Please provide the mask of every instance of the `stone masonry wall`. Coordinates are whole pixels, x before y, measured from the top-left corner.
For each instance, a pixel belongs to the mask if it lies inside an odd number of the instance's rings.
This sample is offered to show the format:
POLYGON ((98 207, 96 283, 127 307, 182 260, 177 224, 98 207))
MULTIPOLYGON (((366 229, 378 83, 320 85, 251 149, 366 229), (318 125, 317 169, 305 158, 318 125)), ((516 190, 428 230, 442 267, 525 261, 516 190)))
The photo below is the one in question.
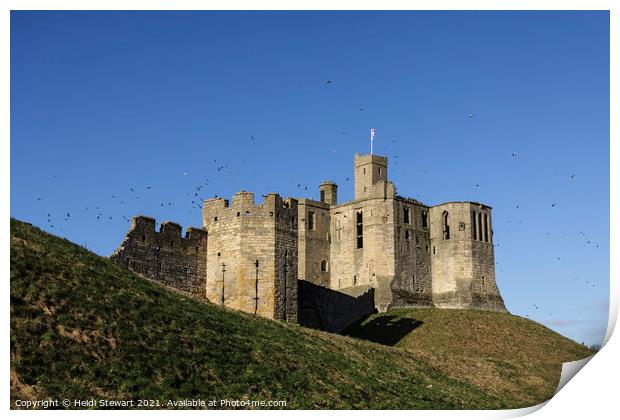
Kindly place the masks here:
POLYGON ((366 285, 358 286, 348 289, 346 293, 329 289, 300 279, 299 284, 299 324, 303 326, 330 332, 339 332, 360 319, 375 312, 374 295, 374 289, 366 285))
POLYGON ((371 197, 353 201, 340 205, 331 207, 331 215, 333 230, 330 250, 331 270, 331 289, 339 290, 360 285, 367 285, 376 289, 375 294, 376 307, 381 311, 387 310, 392 301, 390 285, 394 279, 395 269, 394 242, 395 238, 394 211, 394 191, 391 183, 380 181, 373 186, 374 191, 371 197), (362 229, 362 248, 358 247, 358 213, 361 213, 362 229))
POLYGON ((400 198, 394 201, 395 228, 395 278, 391 284, 392 298, 391 307, 432 306, 432 285, 429 228, 427 224, 423 225, 422 213, 427 212, 429 208, 414 200, 400 198))
POLYGON ((114 261, 148 278, 160 283, 205 298, 207 251, 207 232, 198 228, 188 228, 185 237, 182 237, 182 227, 174 222, 162 222, 159 233, 155 229, 156 219, 143 216, 133 217, 130 228, 121 246, 109 257, 114 261))
POLYGON ((306 199, 300 199, 298 206, 299 257, 299 278, 319 285, 328 287, 330 283, 330 277, 331 263, 330 259, 331 227, 330 207, 328 204, 306 199))
POLYGON ((297 209, 296 200, 283 201, 277 194, 266 194, 262 205, 254 204, 254 194, 247 192, 240 192, 234 196, 232 206, 224 199, 205 200, 203 208, 203 226, 209 233, 209 237, 214 239, 209 243, 207 262, 207 296, 211 301, 225 306, 274 319, 284 319, 295 322, 297 303, 297 209))
POLYGON ((431 261, 433 281, 433 302, 436 307, 506 311, 495 281, 493 245, 489 234, 486 241, 474 239, 473 227, 477 225, 472 216, 474 211, 483 209, 487 216, 487 231, 490 232, 490 208, 477 203, 463 202, 454 202, 435 206, 430 209, 431 239, 431 261), (447 226, 445 220, 446 214, 448 219, 447 226))

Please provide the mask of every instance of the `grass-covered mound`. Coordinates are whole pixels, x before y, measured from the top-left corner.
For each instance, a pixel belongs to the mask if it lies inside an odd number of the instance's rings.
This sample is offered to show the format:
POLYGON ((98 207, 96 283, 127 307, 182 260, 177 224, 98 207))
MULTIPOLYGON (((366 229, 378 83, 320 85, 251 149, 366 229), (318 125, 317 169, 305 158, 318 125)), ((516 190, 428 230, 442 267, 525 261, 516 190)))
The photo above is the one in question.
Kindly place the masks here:
POLYGON ((590 356, 592 351, 531 320, 504 313, 468 310, 450 310, 430 308, 392 310, 382 314, 375 314, 350 327, 345 333, 351 336, 404 349, 443 371, 449 372, 495 396, 509 399, 516 405, 534 405, 550 398, 557 387, 563 362, 577 360, 590 356))
MULTIPOLYGON (((493 374, 502 369, 509 371, 522 365, 496 362, 492 355, 478 353, 449 356, 452 347, 443 347, 431 337, 427 343, 437 347, 422 349, 415 346, 391 347, 367 341, 325 333, 229 310, 176 293, 144 279, 85 249, 19 221, 11 220, 11 401, 18 399, 155 399, 163 402, 188 398, 219 399, 286 400, 288 408, 471 408, 503 408, 527 405, 512 389, 492 389, 484 380, 471 377, 477 366, 490 366, 479 370, 480 375, 493 374), (466 365, 457 369, 442 359, 459 356, 466 365)), ((566 346, 565 354, 574 354, 573 360, 587 355, 588 351, 549 331, 555 346, 566 346)), ((535 381, 513 385, 520 389, 540 389, 538 403, 548 396, 547 388, 535 381)), ((515 340, 531 337, 526 327, 514 330, 515 340)), ((492 322, 507 315, 489 314, 488 322, 492 322)), ((522 320, 532 331, 543 327, 522 320)))

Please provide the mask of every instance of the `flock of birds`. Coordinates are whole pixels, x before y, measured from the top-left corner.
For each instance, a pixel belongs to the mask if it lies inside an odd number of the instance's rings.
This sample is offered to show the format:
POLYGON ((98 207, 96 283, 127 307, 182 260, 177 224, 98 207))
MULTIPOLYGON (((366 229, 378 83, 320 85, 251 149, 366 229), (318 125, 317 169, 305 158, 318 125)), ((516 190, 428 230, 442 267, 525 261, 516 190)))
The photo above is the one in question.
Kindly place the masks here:
MULTIPOLYGON (((153 193, 154 189, 150 185, 139 187, 129 184, 124 194, 113 194, 109 197, 114 201, 109 207, 125 208, 128 213, 120 216, 125 222, 130 222, 129 212, 134 212, 136 206, 131 204, 142 199, 140 195, 153 193)), ((185 192, 186 199, 185 203, 187 212, 192 213, 201 210, 203 201, 207 198, 206 190, 209 185, 209 177, 202 182, 185 192)), ((96 221, 113 221, 117 215, 108 211, 101 205, 84 206, 84 211, 96 221)), ((227 176, 239 175, 239 169, 231 171, 227 164, 214 159, 213 162, 216 175, 227 176)), ((47 215, 47 223, 50 229, 63 232, 63 227, 59 225, 58 220, 48 210, 47 215)), ((171 200, 159 200, 160 208, 178 208, 177 203, 171 200)), ((579 235, 583 236, 585 240, 585 245, 599 248, 599 244, 592 242, 583 231, 579 231, 579 235)), ((72 221, 72 211, 65 211, 60 218, 66 224, 72 221)), ((309 187, 301 183, 297 183, 298 192, 307 192, 309 187)), ((595 288, 596 284, 586 279, 584 286, 595 288)), ((391 159, 394 166, 398 166, 398 155, 394 155, 391 159)), ((531 308, 536 311, 541 311, 541 307, 534 303, 531 308)), ((256 138, 253 134, 249 136, 250 143, 256 142, 256 138)), ((569 181, 573 182, 576 178, 576 173, 569 176, 569 181)), ((516 159, 520 156, 514 150, 511 158, 516 159)), ((324 85, 333 85, 333 80, 326 80, 324 85)), ((476 113, 469 113, 469 119, 476 118, 476 113)), ((557 203, 550 203, 550 208, 557 208, 557 203)), ((348 131, 341 131, 339 135, 346 136, 348 131)), ((421 173, 426 173, 427 168, 420 168, 421 173)), ((351 182, 351 177, 346 177, 345 182, 351 182)), ((43 197, 37 197, 38 202, 44 201, 43 197)), ((365 107, 358 107, 359 112, 364 111, 365 107)), ((516 204, 514 209, 519 211, 520 205, 516 204)), ((523 220, 516 220, 516 224, 522 224, 523 220)), ((189 177, 188 172, 183 172, 183 176, 189 177)), ((332 149, 331 153, 335 156, 336 150, 332 149)), ((396 140, 392 140, 392 145, 396 145, 396 140)), ((560 234, 565 234, 567 230, 562 230, 560 234)), ((551 236, 551 232, 546 232, 546 236, 551 236)), ((500 243, 495 243, 494 247, 499 247, 500 243)), ((508 220, 508 224, 514 223, 512 220, 508 220)), ((480 187, 480 184, 475 184, 474 187, 480 187)), ((212 196, 217 199, 217 193, 212 196)), ((420 198, 419 193, 415 198, 420 198)), ((52 178, 57 179, 56 174, 52 178)), ((265 185, 267 191, 269 186, 265 185)), ((405 170, 403 174, 408 174, 405 170)), ((557 260, 562 259, 557 256, 557 260)), ((505 271, 500 268, 500 272, 505 271)), ((382 148, 386 151, 387 147, 382 148)))

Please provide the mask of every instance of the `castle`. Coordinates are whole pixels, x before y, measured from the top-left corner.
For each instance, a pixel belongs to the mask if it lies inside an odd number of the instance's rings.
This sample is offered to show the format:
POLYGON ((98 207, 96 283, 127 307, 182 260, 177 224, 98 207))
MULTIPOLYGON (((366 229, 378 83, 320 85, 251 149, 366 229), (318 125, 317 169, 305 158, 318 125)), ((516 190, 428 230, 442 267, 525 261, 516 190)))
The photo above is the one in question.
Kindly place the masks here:
POLYGON ((495 278, 491 207, 475 202, 451 202, 429 207, 416 200, 398 196, 394 184, 388 180, 388 161, 385 156, 355 154, 354 160, 355 198, 340 205, 337 200, 337 185, 329 180, 320 185, 320 200, 284 198, 274 193, 266 194, 261 205, 255 202, 253 193, 242 191, 233 196, 232 206, 227 199, 216 198, 203 201, 202 228, 188 228, 184 238, 181 226, 171 222, 162 223, 159 233, 155 229, 155 220, 144 216, 134 217, 129 231, 122 244, 110 258, 151 280, 206 298, 213 303, 274 319, 284 320, 330 331, 338 331, 370 312, 403 307, 430 307, 506 311, 495 278))

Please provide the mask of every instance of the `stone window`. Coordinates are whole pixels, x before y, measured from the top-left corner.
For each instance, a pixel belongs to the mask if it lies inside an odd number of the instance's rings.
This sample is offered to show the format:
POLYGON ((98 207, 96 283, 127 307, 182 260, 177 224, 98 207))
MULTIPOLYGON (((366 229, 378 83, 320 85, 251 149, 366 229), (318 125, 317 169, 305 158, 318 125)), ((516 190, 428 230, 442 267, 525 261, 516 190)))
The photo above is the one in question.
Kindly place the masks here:
POLYGON ((482 241, 483 240, 483 236, 482 227, 483 226, 482 221, 482 214, 480 211, 478 214, 477 212, 478 220, 477 228, 478 234, 478 240, 482 241))
POLYGON ((271 210, 269 213, 270 218, 271 216, 272 218, 274 214, 271 210))
POLYGON ((325 192, 326 191, 322 190, 320 192, 320 200, 321 202, 325 202, 325 192))
POLYGON ((326 260, 322 260, 320 264, 321 268, 321 272, 327 272, 328 270, 328 264, 326 260))
POLYGON ((412 277, 412 287, 415 286, 415 274, 413 274, 412 277))
POLYGON ((449 215, 448 211, 444 211, 442 215, 443 223, 443 239, 445 240, 450 239, 449 215))
POLYGON ((354 286, 357 285, 357 278, 355 274, 353 277, 353 284, 354 286))
POLYGON ((403 212, 403 223, 406 224, 410 224, 410 211, 408 207, 404 207, 403 212))
POLYGON ((217 222, 218 221, 218 217, 216 215, 213 219, 214 222, 217 222))
POLYGON ((238 212, 237 212, 236 216, 239 217, 240 217, 240 214, 242 213, 238 212))
POLYGON ((309 211, 308 214, 308 229, 311 230, 315 230, 315 221, 316 223, 315 216, 315 212, 311 211, 309 211))
POLYGON ((486 212, 484 215, 484 240, 485 242, 489 242, 488 229, 488 216, 486 212))
POLYGON ((437 254, 436 253, 436 249, 435 246, 433 246, 432 251, 433 251, 433 255, 437 254))
POLYGON ((479 239, 478 238, 478 234, 476 224, 476 213, 474 210, 472 213, 471 227, 472 231, 472 238, 475 240, 479 239))
POLYGON ((170 248, 174 248, 174 243, 172 240, 170 243, 170 248))
POLYGON ((485 276, 482 276, 482 284, 484 287, 485 283, 485 276))
POLYGON ((357 213, 356 211, 356 248, 358 249, 362 249, 363 247, 363 215, 362 211, 358 211, 357 213))
POLYGON ((366 171, 364 167, 363 170, 363 174, 366 174, 366 171))
POLYGON ((428 213, 427 211, 423 211, 421 212, 422 226, 423 228, 427 228, 428 226, 428 213))
POLYGON ((378 169, 378 173, 380 176, 382 172, 382 168, 380 166, 378 169))

